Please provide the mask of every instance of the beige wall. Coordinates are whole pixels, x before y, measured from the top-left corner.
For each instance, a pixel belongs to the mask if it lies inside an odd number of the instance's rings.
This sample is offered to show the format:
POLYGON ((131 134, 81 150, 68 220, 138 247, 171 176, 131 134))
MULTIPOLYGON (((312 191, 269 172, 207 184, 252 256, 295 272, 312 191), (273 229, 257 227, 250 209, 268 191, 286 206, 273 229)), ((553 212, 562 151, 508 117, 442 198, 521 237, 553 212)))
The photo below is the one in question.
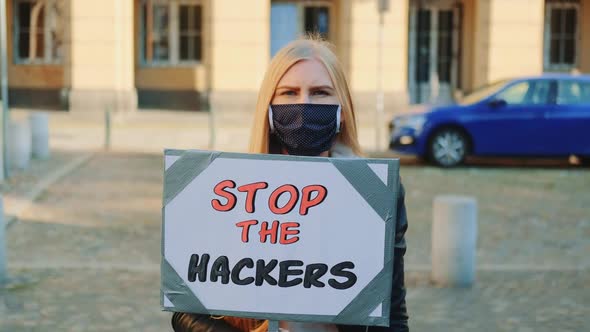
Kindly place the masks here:
MULTIPOLYGON (((341 18, 340 40, 343 53, 347 53, 343 57, 348 68, 351 88, 358 93, 374 91, 377 85, 378 29, 379 17, 375 1, 351 0, 349 1, 342 1, 341 18)), ((408 5, 408 0, 390 1, 390 8, 384 18, 384 31, 382 61, 382 71, 384 76, 383 85, 384 90, 388 92, 398 92, 407 90, 408 5)))
POLYGON ((270 53, 269 27, 270 17, 270 1, 264 0, 237 1, 233 0, 216 0, 212 3, 212 25, 211 29, 212 39, 211 45, 212 87, 217 90, 238 90, 257 91, 269 61, 270 53))
POLYGON ((513 1, 509 0, 477 0, 475 6, 474 65, 472 75, 473 88, 475 88, 500 79, 526 75, 539 74, 543 72, 543 33, 544 11, 544 0, 513 1))
POLYGON ((211 25, 210 64, 212 93, 211 98, 212 106, 219 110, 230 111, 254 111, 257 93, 270 58, 270 0, 251 0, 247 1, 225 0, 213 0, 211 4, 211 25))
POLYGON ((103 111, 107 109, 122 111, 130 111, 135 110, 137 102, 134 83, 134 75, 133 42, 134 38, 133 19, 133 0, 105 0, 101 1, 87 0, 70 1, 69 12, 70 23, 68 32, 69 36, 65 78, 70 87, 69 101, 71 111, 103 111))
POLYGON ((193 66, 179 67, 142 67, 138 66, 135 74, 136 86, 139 89, 174 90, 188 90, 203 91, 207 90, 207 70, 204 64, 198 64, 193 66))
POLYGON ((71 2, 70 32, 71 40, 69 57, 69 76, 72 89, 133 89, 133 45, 130 41, 134 40, 133 29, 133 13, 132 0, 105 0, 101 1, 87 0, 76 0, 71 2))
POLYGON ((22 65, 14 63, 13 48, 13 36, 14 32, 13 17, 13 1, 6 1, 7 7, 7 47, 9 86, 11 88, 36 88, 45 89, 49 88, 54 89, 58 89, 64 87, 64 74, 63 65, 22 65))
POLYGON ((580 46, 579 59, 580 70, 585 73, 590 73, 590 0, 582 0, 581 3, 580 13, 581 11, 580 20, 580 46))
POLYGON ((463 92, 467 92, 473 90, 474 86, 473 78, 474 56, 476 43, 474 37, 476 34, 475 27, 477 26, 475 21, 476 15, 476 0, 464 0, 463 5, 462 40, 461 56, 462 55, 460 66, 461 74, 461 88, 463 92))

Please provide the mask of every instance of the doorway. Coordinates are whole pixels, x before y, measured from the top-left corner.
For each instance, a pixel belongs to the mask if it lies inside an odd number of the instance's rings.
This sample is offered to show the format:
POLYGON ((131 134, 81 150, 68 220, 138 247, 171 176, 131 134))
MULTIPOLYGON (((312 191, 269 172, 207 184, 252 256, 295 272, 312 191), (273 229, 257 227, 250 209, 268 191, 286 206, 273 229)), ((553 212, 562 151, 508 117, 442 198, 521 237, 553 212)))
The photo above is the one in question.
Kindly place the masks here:
POLYGON ((457 1, 413 1, 410 6, 409 29, 409 66, 408 70, 409 82, 410 102, 414 104, 427 103, 446 104, 453 102, 453 92, 458 86, 459 70, 458 66, 460 55, 460 39, 462 15, 461 3, 457 1))
POLYGON ((280 49, 291 41, 298 38, 306 33, 317 33, 323 38, 329 40, 331 37, 331 21, 332 1, 300 1, 294 0, 288 1, 276 0, 271 2, 271 39, 270 48, 271 58, 280 49))

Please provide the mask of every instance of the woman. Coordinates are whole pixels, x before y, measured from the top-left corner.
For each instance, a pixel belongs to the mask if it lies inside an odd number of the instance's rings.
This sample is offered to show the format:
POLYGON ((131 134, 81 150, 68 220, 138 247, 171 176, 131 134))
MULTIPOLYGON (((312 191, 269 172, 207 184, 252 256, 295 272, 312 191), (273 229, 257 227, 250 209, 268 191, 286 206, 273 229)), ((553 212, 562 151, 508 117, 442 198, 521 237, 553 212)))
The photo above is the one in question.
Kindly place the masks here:
MULTIPOLYGON (((292 42, 279 51, 270 63, 259 93, 249 151, 253 153, 278 153, 298 155, 340 157, 352 157, 361 156, 357 135, 356 121, 350 94, 342 68, 335 55, 324 41, 313 39, 303 39, 292 42)), ((392 280, 392 290, 390 320, 390 327, 370 327, 327 324, 280 322, 280 328, 292 332, 310 331, 323 332, 333 331, 348 332, 408 331, 404 281, 403 257, 406 250, 404 236, 407 226, 403 187, 401 187, 397 204, 398 211, 394 252, 394 274, 392 280)), ((268 323, 260 320, 231 317, 214 317, 203 315, 175 313, 172 320, 174 331, 204 331, 211 332, 220 331, 227 332, 250 331, 262 332, 267 331, 268 323)))

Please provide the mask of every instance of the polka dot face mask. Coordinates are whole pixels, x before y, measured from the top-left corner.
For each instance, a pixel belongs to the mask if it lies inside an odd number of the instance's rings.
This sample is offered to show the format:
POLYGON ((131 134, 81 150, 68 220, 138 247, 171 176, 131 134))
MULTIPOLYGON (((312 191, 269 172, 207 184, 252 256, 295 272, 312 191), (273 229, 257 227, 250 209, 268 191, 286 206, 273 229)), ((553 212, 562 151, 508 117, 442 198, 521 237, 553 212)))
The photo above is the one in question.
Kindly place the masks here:
POLYGON ((326 151, 329 151, 340 128, 341 106, 336 104, 277 104, 275 105, 270 105, 268 114, 271 132, 278 138, 282 145, 290 155, 317 156, 326 151))

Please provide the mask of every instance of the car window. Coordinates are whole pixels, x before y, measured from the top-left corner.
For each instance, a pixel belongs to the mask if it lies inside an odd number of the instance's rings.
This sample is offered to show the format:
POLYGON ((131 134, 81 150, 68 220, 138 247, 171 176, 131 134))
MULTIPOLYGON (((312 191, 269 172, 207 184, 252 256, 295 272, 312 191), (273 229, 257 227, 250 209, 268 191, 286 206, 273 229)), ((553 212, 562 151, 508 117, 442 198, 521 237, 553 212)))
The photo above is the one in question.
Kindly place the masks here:
POLYGON ((496 99, 501 99, 505 101, 510 105, 520 105, 526 103, 527 92, 528 92, 531 84, 532 83, 528 81, 523 81, 525 82, 520 82, 513 85, 502 91, 496 95, 496 99))
POLYGON ((535 105, 547 104, 548 99, 550 91, 550 87, 551 81, 547 80, 536 80, 531 82, 531 86, 529 90, 525 99, 525 103, 535 105))
POLYGON ((586 104, 590 104, 590 82, 583 82, 585 83, 581 83, 581 96, 582 103, 586 104))
POLYGON ((590 82, 584 82, 569 80, 564 80, 558 82, 558 89, 556 103, 562 105, 569 105, 586 104, 590 104, 590 82))
POLYGON ((501 89, 507 84, 507 80, 501 80, 482 87, 462 97, 458 102, 462 105, 468 105, 476 103, 494 94, 501 89))

